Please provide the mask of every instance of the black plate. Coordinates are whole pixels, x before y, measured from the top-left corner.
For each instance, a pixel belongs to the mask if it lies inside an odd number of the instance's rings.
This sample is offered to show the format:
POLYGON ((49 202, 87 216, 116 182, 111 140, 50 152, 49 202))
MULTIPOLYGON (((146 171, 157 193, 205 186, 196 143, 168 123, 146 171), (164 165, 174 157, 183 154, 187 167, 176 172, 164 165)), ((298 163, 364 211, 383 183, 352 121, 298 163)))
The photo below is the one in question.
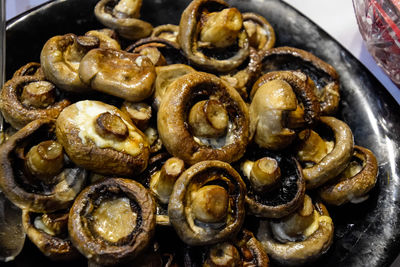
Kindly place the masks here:
MULTIPOLYGON (((377 184, 366 202, 356 205, 348 205, 338 208, 328 207, 335 224, 335 237, 332 248, 315 264, 321 266, 388 266, 400 251, 400 183, 399 179, 400 111, 399 105, 367 69, 339 44, 311 21, 283 2, 272 0, 233 0, 228 2, 242 11, 251 11, 263 15, 273 26, 277 34, 277 46, 287 45, 307 50, 334 66, 340 75, 342 98, 340 112, 337 116, 347 122, 353 131, 356 144, 370 148, 376 155, 379 161, 379 176, 377 184)), ((83 34, 88 30, 102 27, 95 19, 93 12, 97 0, 61 0, 46 4, 9 22, 7 28, 7 77, 11 77, 12 73, 25 63, 32 61, 38 62, 41 49, 46 40, 55 35, 70 33, 83 34)), ((181 13, 190 1, 176 0, 145 0, 143 4, 141 17, 155 25, 170 23, 178 24, 181 13)), ((6 265, 31 266, 51 266, 55 263, 48 262, 33 245, 27 242, 24 251, 14 262, 6 265)), ((85 266, 86 262, 82 261, 76 264, 85 266)))

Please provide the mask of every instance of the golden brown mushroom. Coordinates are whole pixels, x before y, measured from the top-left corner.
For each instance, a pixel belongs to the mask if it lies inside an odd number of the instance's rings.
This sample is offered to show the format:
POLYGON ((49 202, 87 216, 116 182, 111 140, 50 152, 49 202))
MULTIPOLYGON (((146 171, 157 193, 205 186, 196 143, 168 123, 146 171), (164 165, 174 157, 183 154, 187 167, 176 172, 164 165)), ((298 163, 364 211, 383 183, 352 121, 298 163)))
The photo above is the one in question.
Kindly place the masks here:
POLYGON ((30 62, 20 68, 13 74, 13 78, 19 76, 34 76, 40 79, 40 80, 44 80, 45 79, 43 71, 41 68, 41 67, 40 63, 34 62, 30 62))
POLYGON ((76 199, 70 210, 68 224, 68 228, 71 240, 75 247, 85 256, 91 261, 97 264, 106 265, 113 265, 125 262, 131 260, 137 256, 147 248, 153 236, 155 228, 155 202, 149 191, 145 189, 142 185, 130 179, 114 178, 109 178, 92 185, 83 190, 76 199))
POLYGON ((309 130, 305 130, 299 134, 300 142, 298 146, 297 156, 300 162, 304 163, 303 173, 307 188, 315 188, 338 176, 347 166, 351 159, 353 152, 354 141, 352 131, 346 123, 333 117, 324 116, 320 118, 320 121, 323 126, 328 127, 333 134, 333 141, 327 144, 328 140, 322 140, 320 136, 309 130))
POLYGON ((243 23, 247 33, 251 47, 255 48, 259 54, 263 55, 266 51, 274 47, 276 38, 275 37, 275 32, 273 28, 269 22, 265 18, 260 15, 253 13, 243 13, 243 23))
POLYGON ((211 71, 224 72, 230 71, 238 67, 245 61, 249 54, 249 41, 244 27, 241 13, 235 8, 230 8, 223 0, 193 0, 187 7, 182 14, 179 26, 179 30, 178 41, 183 51, 190 62, 203 69, 211 71))
POLYGON ((62 112, 57 120, 56 129, 56 133, 59 141, 72 161, 78 165, 101 174, 120 175, 131 175, 140 173, 146 168, 149 155, 149 147, 146 138, 143 133, 134 126, 128 116, 115 107, 98 101, 91 101, 87 100, 78 102, 70 106, 62 112))
POLYGON ((21 128, 30 122, 37 119, 56 119, 62 110, 70 104, 70 101, 66 99, 56 101, 56 88, 52 83, 45 81, 36 76, 18 76, 20 77, 15 77, 5 83, 0 96, 0 109, 6 121, 11 124, 11 126, 17 129, 21 128))
POLYGON ((144 100, 152 94, 152 88, 155 77, 155 71, 154 66, 148 57, 119 50, 109 49, 102 49, 100 48, 91 50, 83 57, 79 66, 79 75, 82 81, 93 89, 102 92, 122 98, 126 100, 138 102, 144 100))
POLYGON ((357 203, 361 202, 368 197, 367 193, 373 188, 377 180, 378 168, 377 160, 374 155, 369 149, 358 146, 354 146, 354 150, 353 155, 349 164, 341 174, 330 183, 324 186, 319 190, 319 194, 323 201, 329 204, 336 205, 341 205, 348 202, 357 203))
POLYGON ((78 71, 81 60, 88 51, 99 46, 99 38, 92 36, 77 36, 74 34, 67 34, 60 36, 55 36, 49 39, 42 48, 40 59, 42 69, 47 80, 48 80, 55 84, 60 89, 70 92, 79 93, 85 93, 89 91, 89 88, 80 80, 78 71))
POLYGON ((120 43, 118 41, 117 33, 113 30, 111 29, 106 28, 102 29, 96 30, 91 30, 85 33, 86 36, 93 36, 98 38, 100 43, 99 46, 101 48, 109 48, 119 50, 121 49, 120 43))
POLYGON ((101 0, 96 4, 94 12, 97 19, 105 26, 115 30, 123 37, 131 40, 135 40, 143 38, 149 36, 151 33, 153 28, 151 24, 147 22, 143 21, 139 19, 142 0, 101 0))
POLYGON ((136 102, 124 101, 120 109, 124 112, 130 117, 132 121, 139 129, 143 131, 147 129, 150 120, 152 116, 152 110, 151 106, 143 102, 136 102))
POLYGON ((86 175, 86 171, 82 169, 63 162, 63 151, 58 149, 53 150, 54 147, 58 147, 58 143, 54 139, 55 120, 42 120, 36 120, 28 124, 12 136, 1 146, 0 161, 1 165, 0 170, 0 188, 4 193, 14 204, 22 209, 37 212, 51 212, 64 209, 69 207, 76 196, 84 186, 86 175), (47 144, 52 144, 50 148, 47 144))
POLYGON ((160 25, 154 28, 152 32, 151 37, 160 38, 165 39, 171 42, 178 44, 177 38, 179 33, 179 27, 178 25, 168 24, 163 24, 165 25, 160 25))
POLYGON ((306 196, 303 204, 297 212, 287 217, 283 218, 278 221, 261 221, 256 236, 262 244, 267 254, 273 259, 283 265, 302 265, 311 262, 315 260, 327 251, 332 243, 333 239, 334 228, 332 220, 324 205, 320 203, 313 205, 310 198, 306 196))
POLYGON ((239 174, 227 163, 215 160, 213 161, 203 161, 193 165, 183 173, 175 183, 169 202, 168 209, 169 218, 178 235, 186 244, 193 245, 199 245, 214 244, 228 239, 234 236, 239 230, 243 222, 245 214, 244 206, 244 202, 246 187, 239 174))
POLYGON ((23 210, 22 220, 23 226, 26 233, 29 238, 39 249, 42 253, 51 259, 59 261, 70 260, 78 258, 80 254, 72 244, 68 237, 68 231, 67 227, 68 221, 68 213, 61 213, 63 212, 39 214, 23 210))
POLYGON ((214 75, 200 72, 195 72, 182 76, 170 85, 162 100, 158 113, 158 128, 160 136, 167 150, 173 155, 182 159, 189 164, 193 164, 200 161, 208 159, 215 159, 230 162, 236 161, 244 154, 248 141, 248 124, 249 120, 247 106, 235 89, 231 87, 214 75), (193 112, 200 112, 207 115, 206 121, 191 120, 191 116, 198 118, 202 116, 189 115, 193 112), (207 129, 217 129, 218 133, 207 131, 200 136, 196 136, 195 133, 199 133, 204 126, 204 122, 211 126, 207 129), (207 109, 203 109, 208 105, 213 106, 213 108, 207 109), (219 137, 220 130, 224 131, 223 135, 219 137), (200 104, 202 108, 196 108, 200 104))

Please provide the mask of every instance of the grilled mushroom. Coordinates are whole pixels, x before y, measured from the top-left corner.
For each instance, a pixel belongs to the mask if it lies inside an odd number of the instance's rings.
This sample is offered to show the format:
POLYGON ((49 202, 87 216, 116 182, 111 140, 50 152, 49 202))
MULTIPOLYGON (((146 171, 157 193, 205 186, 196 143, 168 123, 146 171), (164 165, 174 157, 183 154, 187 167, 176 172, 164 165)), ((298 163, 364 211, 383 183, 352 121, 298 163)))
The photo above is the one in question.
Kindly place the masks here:
POLYGON ((167 40, 174 43, 178 44, 177 39, 179 32, 179 27, 178 25, 168 24, 163 24, 165 25, 160 25, 154 28, 152 32, 151 37, 160 38, 167 40))
POLYGON ((337 72, 332 66, 309 52, 297 48, 289 47, 276 47, 278 48, 273 48, 266 51, 263 56, 262 72, 265 73, 272 71, 283 70, 298 70, 308 74, 313 81, 315 94, 320 102, 321 115, 330 115, 336 112, 338 108, 340 98, 339 85, 339 78, 337 72))
POLYGON ((40 63, 34 62, 30 62, 20 68, 13 74, 13 78, 19 76, 34 76, 41 80, 43 80, 45 79, 43 71, 41 68, 41 67, 40 63))
POLYGON ((91 101, 87 100, 78 102, 70 106, 62 112, 57 120, 56 129, 56 133, 59 141, 72 161, 78 165, 101 174, 120 175, 129 175, 138 174, 146 168, 149 155, 149 146, 143 133, 134 126, 128 116, 115 107, 98 101, 91 101))
POLYGON ((105 26, 115 30, 123 37, 131 40, 135 40, 149 36, 151 33, 153 28, 151 24, 142 20, 138 19, 140 15, 140 11, 142 4, 142 0, 101 0, 96 4, 94 12, 97 19, 105 26))
POLYGON ((187 163, 191 164, 208 159, 215 159, 230 162, 236 161, 244 154, 248 141, 248 113, 247 106, 235 89, 231 87, 214 75, 200 72, 193 72, 181 77, 171 84, 165 94, 158 112, 158 129, 163 143, 168 151, 173 155, 182 159, 187 163))
POLYGON ((82 59, 79 68, 79 75, 82 81, 93 89, 102 92, 122 98, 129 101, 133 101, 137 102, 145 99, 152 94, 152 86, 155 79, 155 73, 154 66, 150 60, 145 56, 130 53, 123 51, 111 49, 100 49, 94 49, 87 53, 82 59))
POLYGON ((169 202, 168 211, 170 221, 179 236, 186 244, 193 245, 199 245, 214 244, 228 239, 234 236, 239 230, 243 222, 245 214, 244 206, 245 192, 246 190, 245 185, 240 176, 229 164, 219 161, 202 161, 192 166, 184 172, 175 183, 169 202))
POLYGON ((253 13, 243 13, 243 23, 247 33, 251 47, 255 48, 259 54, 263 55, 266 51, 274 47, 276 38, 274 29, 271 25, 265 18, 260 15, 253 13))
POLYGON ((323 140, 319 135, 314 132, 309 130, 305 130, 299 134, 300 143, 298 149, 297 156, 300 162, 304 163, 303 173, 307 188, 315 188, 338 176, 347 166, 351 159, 353 152, 354 141, 352 132, 348 125, 342 121, 333 117, 324 116, 320 118, 320 122, 327 127, 328 127, 333 134, 333 141, 323 140))
POLYGON ((30 212, 26 210, 23 211, 22 219, 23 227, 29 238, 39 249, 46 256, 53 260, 72 260, 78 258, 80 254, 72 244, 68 237, 68 231, 67 227, 68 221, 68 213, 59 212, 55 213, 45 213, 43 214, 30 212))
POLYGON ((56 119, 62 110, 70 104, 70 100, 62 99, 56 102, 57 95, 55 86, 51 83, 43 80, 36 76, 17 76, 6 82, 1 92, 0 101, 0 109, 7 122, 11 124, 11 126, 17 129, 21 128, 30 122, 37 119, 56 119))
POLYGON ((249 54, 249 41, 244 27, 241 13, 235 8, 230 8, 223 0, 193 0, 187 7, 182 14, 179 26, 178 42, 186 56, 192 63, 201 68, 209 71, 226 72, 230 71, 238 67, 245 61, 249 54))
POLYGON ((256 236, 262 244, 267 254, 273 259, 283 265, 300 265, 308 263, 316 259, 326 252, 332 243, 333 239, 334 226, 328 212, 323 204, 319 203, 313 205, 310 198, 306 195, 302 207, 295 213, 278 221, 261 221, 256 236))
POLYGON ((68 224, 68 228, 71 240, 75 247, 86 257, 97 264, 106 265, 113 265, 133 259, 148 247, 153 236, 155 228, 155 203, 150 193, 140 184, 130 179, 114 178, 109 178, 92 185, 84 189, 78 196, 70 210, 68 224))
POLYGON ((117 33, 113 30, 112 29, 104 28, 105 29, 95 30, 91 30, 85 33, 85 36, 93 36, 98 38, 100 43, 99 42, 99 47, 107 49, 107 48, 119 50, 121 49, 121 47, 118 41, 117 33))
POLYGON ((358 146, 354 146, 354 150, 353 155, 349 164, 341 174, 330 183, 324 186, 319 190, 319 194, 323 201, 329 204, 336 205, 341 205, 348 202, 358 203, 368 198, 367 194, 374 186, 376 182, 378 171, 378 166, 377 161, 373 153, 368 149, 358 146))
POLYGON ((77 36, 73 34, 68 34, 60 36, 55 36, 49 39, 45 44, 42 49, 40 57, 41 64, 45 77, 59 88, 68 92, 81 93, 85 93, 89 91, 89 88, 80 80, 78 72, 80 63, 81 60, 88 51, 99 46, 99 38, 92 36, 77 36))
POLYGON ((1 146, 0 161, 0 188, 8 198, 17 206, 23 209, 35 212, 51 212, 68 208, 77 195, 83 187, 86 177, 86 171, 82 169, 63 162, 63 153, 59 146, 58 142, 54 140, 54 120, 36 120, 28 124, 12 136, 1 146))
POLYGON ((149 120, 150 120, 152 115, 152 111, 151 106, 143 102, 136 102, 138 103, 128 101, 124 101, 121 107, 121 111, 125 112, 131 119, 134 124, 142 131, 146 130, 149 124, 149 120))

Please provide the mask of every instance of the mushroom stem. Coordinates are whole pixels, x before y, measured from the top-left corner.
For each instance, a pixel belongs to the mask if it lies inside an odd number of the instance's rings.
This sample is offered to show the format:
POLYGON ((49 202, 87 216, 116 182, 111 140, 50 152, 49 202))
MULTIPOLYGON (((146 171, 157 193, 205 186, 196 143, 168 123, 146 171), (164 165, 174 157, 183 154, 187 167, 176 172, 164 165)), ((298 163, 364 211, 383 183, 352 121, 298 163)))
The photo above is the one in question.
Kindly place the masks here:
POLYGON ((35 176, 39 179, 46 183, 50 184, 54 182, 53 180, 54 176, 62 170, 63 166, 63 148, 60 143, 55 141, 49 140, 48 141, 44 141, 37 145, 32 147, 27 154, 26 165, 31 174, 35 176))
POLYGON ((241 262, 241 258, 239 253, 236 247, 229 243, 225 242, 223 243, 217 244, 213 246, 210 250, 209 255, 204 265, 202 266, 239 266, 241 262))
POLYGON ((190 111, 189 116, 189 124, 195 136, 202 137, 218 137, 224 134, 228 126, 229 119, 228 114, 222 103, 217 100, 203 100, 195 104, 190 111))
POLYGON ((222 221, 226 217, 228 208, 228 201, 229 197, 227 191, 223 187, 215 185, 208 185, 199 189, 194 195, 192 206, 193 213, 195 218, 202 222, 209 223, 214 223, 222 221))
POLYGON ((64 233, 67 233, 68 215, 68 213, 50 213, 48 214, 44 214, 35 218, 34 224, 36 228, 44 231, 49 234, 53 236, 58 236, 64 233))
POLYGON ((129 133, 128 129, 126 125, 122 119, 118 116, 110 113, 111 112, 106 112, 101 114, 100 114, 95 121, 95 129, 98 134, 104 138, 109 139, 121 140, 125 140, 128 137, 129 133))
POLYGON ((23 89, 21 96, 21 103, 28 107, 41 108, 45 108, 55 103, 55 86, 49 82, 45 81, 39 81, 37 82, 33 82, 26 85, 23 89))
POLYGON ((273 187, 281 176, 281 172, 277 162, 274 158, 264 157, 254 162, 254 163, 250 172, 250 181, 253 189, 259 192, 263 192, 267 191, 273 187))
POLYGON ((242 16, 240 12, 235 8, 226 8, 219 12, 214 12, 203 15, 201 19, 203 23, 200 33, 200 41, 204 43, 205 46, 209 46, 219 48, 224 48, 229 46, 235 43, 243 24, 242 16))
POLYGON ((165 162, 160 171, 152 175, 150 182, 150 187, 151 191, 155 194, 160 202, 167 205, 170 196, 172 192, 175 182, 184 170, 184 163, 180 158, 172 157, 165 162))
POLYGON ((118 18, 138 18, 140 15, 140 11, 142 3, 142 1, 140 0, 120 0, 113 10, 113 15, 118 18))
POLYGON ((301 141, 297 155, 300 161, 305 162, 310 162, 317 163, 321 161, 329 152, 329 148, 326 142, 314 131, 307 129, 309 130, 304 130, 299 133, 298 136, 301 141))
POLYGON ((128 101, 124 101, 124 102, 121 107, 121 111, 125 112, 131 119, 134 124, 141 130, 145 130, 148 127, 149 121, 152 115, 152 111, 151 106, 147 104, 142 102, 138 103, 136 103, 128 101))

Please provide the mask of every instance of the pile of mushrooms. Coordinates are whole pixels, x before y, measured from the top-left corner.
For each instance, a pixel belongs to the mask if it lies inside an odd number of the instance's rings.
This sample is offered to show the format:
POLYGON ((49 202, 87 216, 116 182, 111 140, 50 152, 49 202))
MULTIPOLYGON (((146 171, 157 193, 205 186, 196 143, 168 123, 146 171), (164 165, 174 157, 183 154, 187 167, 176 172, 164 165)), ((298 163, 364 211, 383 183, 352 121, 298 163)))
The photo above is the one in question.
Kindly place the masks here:
POLYGON ((334 116, 340 100, 339 77, 334 67, 306 51, 291 47, 275 47, 275 32, 265 17, 252 13, 243 13, 221 0, 193 0, 182 14, 179 25, 166 24, 155 27, 139 18, 142 0, 100 0, 94 9, 95 15, 106 28, 89 30, 83 37, 71 33, 52 37, 43 46, 39 63, 32 62, 22 66, 4 86, 0 96, 0 109, 9 126, 2 136, 0 151, 0 188, 7 198, 23 211, 23 226, 28 238, 51 260, 87 260, 90 266, 145 266, 150 263, 160 266, 268 266, 270 262, 291 265, 308 264, 323 256, 334 241, 334 221, 327 212, 330 207, 363 202, 377 181, 378 163, 372 151, 357 145, 349 125, 334 116))

